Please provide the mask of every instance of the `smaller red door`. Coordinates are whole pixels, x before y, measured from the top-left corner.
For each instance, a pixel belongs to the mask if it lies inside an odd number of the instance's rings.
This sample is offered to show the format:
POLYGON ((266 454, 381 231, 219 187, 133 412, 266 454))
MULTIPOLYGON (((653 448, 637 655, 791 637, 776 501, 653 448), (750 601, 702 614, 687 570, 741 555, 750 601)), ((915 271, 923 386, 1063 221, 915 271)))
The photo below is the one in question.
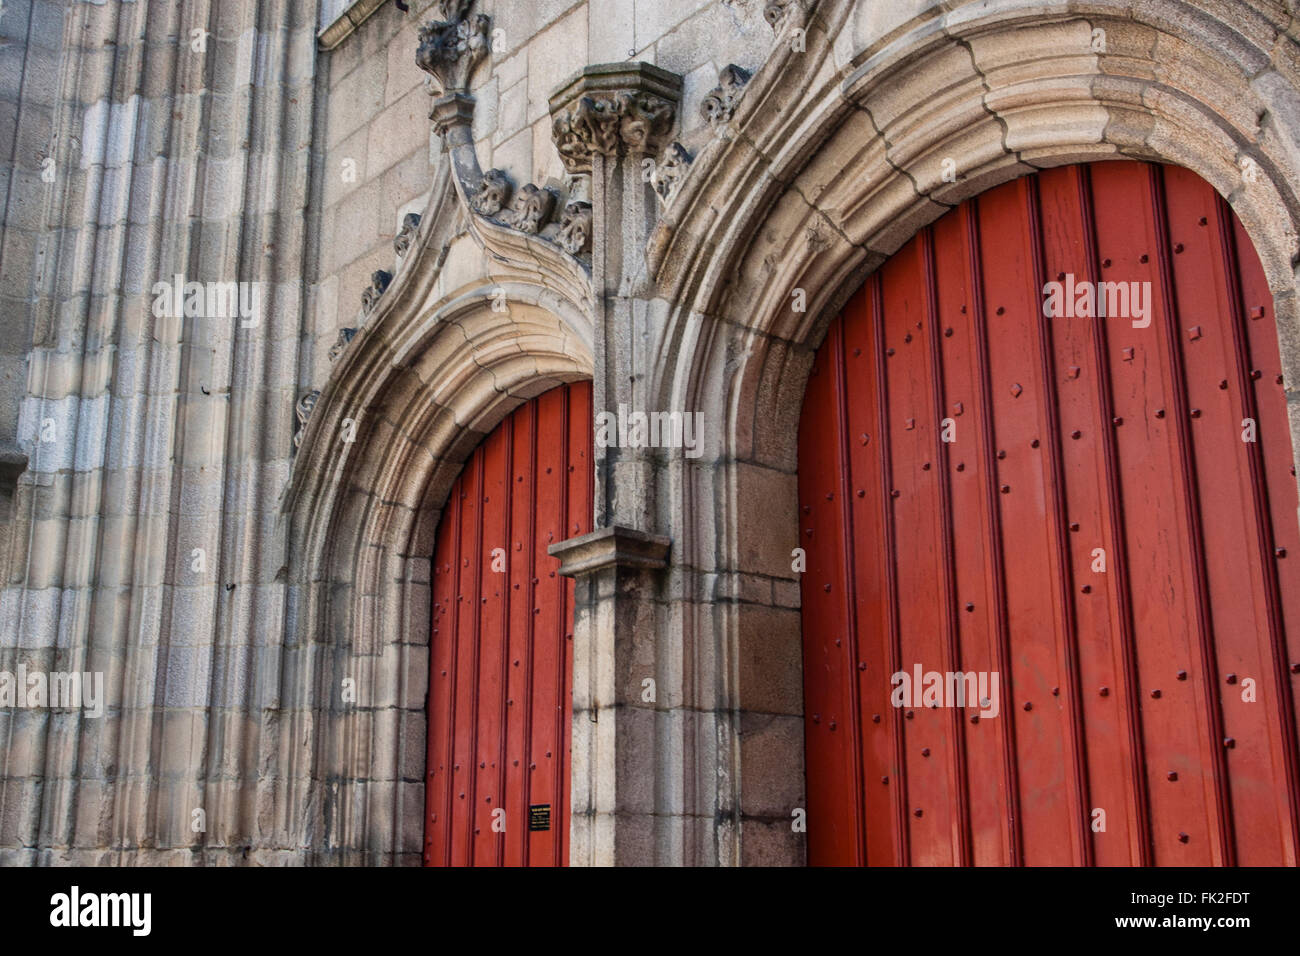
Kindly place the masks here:
POLYGON ((498 426, 471 456, 449 494, 438 531, 434 554, 427 751, 425 865, 565 865, 568 856, 569 760, 572 676, 573 581, 558 575, 559 561, 547 555, 547 545, 590 531, 592 516, 592 418, 590 382, 558 387, 523 405, 498 426))

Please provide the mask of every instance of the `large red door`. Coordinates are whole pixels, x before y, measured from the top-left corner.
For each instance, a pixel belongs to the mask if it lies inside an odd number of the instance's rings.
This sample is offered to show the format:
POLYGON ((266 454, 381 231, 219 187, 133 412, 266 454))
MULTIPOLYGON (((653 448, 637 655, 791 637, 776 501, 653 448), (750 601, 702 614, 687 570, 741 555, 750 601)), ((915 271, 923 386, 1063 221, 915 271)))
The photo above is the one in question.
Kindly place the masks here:
POLYGON ((1300 553, 1296 487, 1272 300, 1253 246, 1230 209, 1207 184, 1185 170, 1130 161, 1049 170, 1002 186, 958 207, 917 236, 868 281, 830 328, 808 384, 799 437, 800 542, 807 554, 803 599, 809 862, 814 864, 959 865, 1291 864, 1296 862, 1300 809, 1293 686, 1300 673, 1300 553), (1110 301, 1107 318, 1088 308, 1086 285, 1110 301), (1136 283, 1127 309, 1109 283, 1136 283))
POLYGON ((559 562, 547 554, 547 545, 589 531, 592 519, 592 390, 587 382, 555 388, 515 410, 475 451, 449 494, 437 534, 434 564, 424 860, 427 865, 565 865, 568 857, 569 757, 572 680, 573 581, 557 574, 559 562))

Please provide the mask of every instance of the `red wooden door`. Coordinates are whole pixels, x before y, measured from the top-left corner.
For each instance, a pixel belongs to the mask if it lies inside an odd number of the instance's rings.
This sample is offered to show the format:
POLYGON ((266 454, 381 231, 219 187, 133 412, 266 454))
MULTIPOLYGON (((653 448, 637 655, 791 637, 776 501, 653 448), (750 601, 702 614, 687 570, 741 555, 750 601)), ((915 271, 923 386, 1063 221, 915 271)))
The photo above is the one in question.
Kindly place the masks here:
POLYGON ((592 519, 592 390, 589 382, 555 388, 515 410, 475 451, 448 495, 434 551, 433 606, 428 712, 425 865, 566 865, 568 856, 569 752, 572 691, 573 581, 557 574, 559 561, 546 554, 547 545, 589 531, 592 519))
POLYGON ((815 359, 801 420, 799 466, 806 721, 809 861, 814 864, 1295 865, 1300 822, 1294 683, 1300 670, 1300 546, 1296 488, 1272 301, 1258 258, 1241 225, 1211 187, 1185 170, 1129 161, 1049 170, 1002 186, 958 207, 917 236, 868 281, 832 326, 815 359), (1084 283, 1124 282, 1149 305, 1145 315, 1108 286, 1109 316, 1089 318, 1084 283), (1076 295, 1067 312, 1049 283, 1076 295))

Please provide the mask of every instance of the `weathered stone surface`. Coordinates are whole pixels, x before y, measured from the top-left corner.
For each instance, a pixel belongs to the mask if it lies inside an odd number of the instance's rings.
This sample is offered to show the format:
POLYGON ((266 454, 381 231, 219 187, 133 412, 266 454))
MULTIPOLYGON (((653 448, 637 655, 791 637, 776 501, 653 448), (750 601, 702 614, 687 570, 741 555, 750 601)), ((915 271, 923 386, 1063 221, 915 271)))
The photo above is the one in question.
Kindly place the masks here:
POLYGON ((0 668, 69 658, 105 670, 114 696, 105 719, 0 709, 0 862, 22 864, 418 863, 423 825, 423 754, 431 608, 428 564, 445 494, 472 448, 520 401, 567 380, 594 378, 601 401, 701 412, 706 430, 699 460, 670 451, 598 456, 594 509, 609 540, 567 543, 575 584, 572 863, 801 864, 805 848, 789 814, 804 803, 799 580, 793 571, 798 416, 812 355, 834 310, 886 256, 952 204, 1037 167, 1124 155, 1184 164, 1227 196, 1255 242, 1273 294, 1294 446, 1300 445, 1300 312, 1294 279, 1300 209, 1300 69, 1292 20, 1267 0, 1101 3, 1086 17, 1067 2, 772 0, 596 4, 582 0, 463 0, 368 8, 319 42, 307 5, 283 4, 254 18, 238 0, 215 6, 209 58, 175 71, 176 40, 147 27, 151 4, 6 2, 0 58, 0 310, 0 668), (259 284, 259 318, 157 315, 155 285, 179 282, 259 284), (340 686, 352 674, 368 699, 345 704, 340 686), (659 682, 653 705, 634 692, 645 674, 659 682), (208 831, 188 826, 201 802, 208 831))

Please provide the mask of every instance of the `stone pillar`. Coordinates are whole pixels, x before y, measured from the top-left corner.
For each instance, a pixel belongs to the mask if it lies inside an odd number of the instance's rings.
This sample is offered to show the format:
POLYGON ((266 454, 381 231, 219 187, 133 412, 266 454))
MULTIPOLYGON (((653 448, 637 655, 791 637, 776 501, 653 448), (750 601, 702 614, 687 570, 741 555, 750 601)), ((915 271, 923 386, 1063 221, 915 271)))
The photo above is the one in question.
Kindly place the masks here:
MULTIPOLYGON (((663 757, 672 751, 672 714, 660 707, 656 683, 663 678, 663 610, 658 602, 671 539, 654 533, 654 465, 652 448, 595 447, 595 532, 551 546, 550 553, 561 558, 561 574, 575 577, 571 863, 591 865, 681 863, 681 840, 673 835, 682 818, 674 765, 663 757)), ((674 127, 682 78, 644 62, 592 65, 568 81, 550 99, 555 142, 578 195, 589 195, 593 210, 594 410, 618 416, 620 407, 648 412, 653 405, 643 389, 649 369, 640 345, 638 281, 645 275, 644 251, 658 212, 647 171, 674 127)))
MULTIPOLYGON (((641 62, 593 65, 576 75, 550 98, 556 146, 579 194, 589 189, 594 217, 592 276, 595 341, 594 409, 617 415, 620 405, 647 411, 647 397, 642 391, 646 372, 638 352, 637 280, 645 275, 644 257, 647 240, 657 218, 656 202, 646 169, 665 144, 674 125, 682 84, 680 76, 641 62)), ((652 469, 646 449, 596 448, 595 525, 651 529, 653 504, 652 469)))
POLYGON ((663 826, 659 814, 658 716, 655 703, 643 682, 656 674, 657 609, 647 597, 655 592, 655 579, 665 566, 670 543, 665 537, 627 529, 609 527, 551 546, 549 552, 561 560, 560 574, 576 578, 574 638, 571 823, 570 863, 577 865, 643 865, 666 862, 656 831, 663 826))

